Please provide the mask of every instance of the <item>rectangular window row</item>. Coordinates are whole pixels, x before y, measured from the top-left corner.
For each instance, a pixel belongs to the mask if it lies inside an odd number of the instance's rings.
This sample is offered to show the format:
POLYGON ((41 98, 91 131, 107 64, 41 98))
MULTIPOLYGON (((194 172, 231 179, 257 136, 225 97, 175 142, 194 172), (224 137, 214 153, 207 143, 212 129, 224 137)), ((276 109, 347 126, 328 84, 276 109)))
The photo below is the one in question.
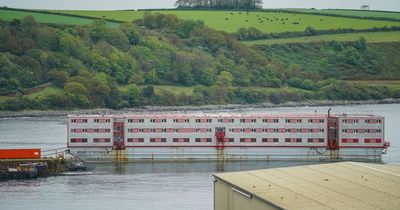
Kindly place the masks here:
POLYGON ((190 121, 190 119, 173 119, 173 122, 176 123, 189 123, 190 121))
POLYGON ((94 138, 93 141, 95 143, 107 143, 111 142, 110 138, 94 138))
POLYGON ((197 138, 196 137, 195 142, 212 142, 212 138, 197 138))
MULTIPOLYGON (((342 141, 342 143, 359 143, 359 139, 355 139, 343 138, 342 141)), ((382 143, 382 139, 364 139, 364 143, 382 143)))
POLYGON ((285 122, 288 123, 302 123, 302 119, 285 119, 285 122))
POLYGON ((342 141, 342 143, 359 143, 359 139, 349 138, 343 138, 342 141))
POLYGON ((301 143, 302 142, 302 138, 285 138, 285 143, 301 143))
POLYGON ((279 123, 279 119, 262 119, 262 122, 267 123, 279 123))
POLYGON ((186 142, 184 143, 190 142, 190 139, 188 138, 173 138, 173 142, 177 142, 181 143, 186 142))
POLYGON ((143 143, 144 142, 144 138, 128 138, 127 141, 128 142, 134 143, 132 142, 137 143, 143 143))
POLYGON ((112 121, 109 119, 94 119, 94 123, 109 123, 112 121))
POLYGON ((380 133, 382 132, 381 129, 342 129, 342 133, 380 133))
MULTIPOLYGON (((369 124, 377 124, 375 123, 381 124, 382 122, 382 120, 380 119, 366 119, 365 118, 364 123, 369 124)), ((359 123, 359 119, 342 119, 342 123, 353 124, 353 123, 355 124, 359 123)))
POLYGON ((155 142, 160 143, 165 143, 166 142, 166 138, 150 138, 150 142, 155 143, 155 142))
MULTIPOLYGON (((248 128, 231 128, 227 131, 234 133, 324 133, 326 129, 314 128, 311 129, 301 128, 248 128)), ((129 128, 128 131, 130 133, 208 133, 212 132, 212 128, 129 128)))
MULTIPOLYGON (((111 119, 102 119, 97 118, 93 119, 93 122, 96 123, 110 123, 111 121, 111 119)), ((71 119, 70 122, 73 123, 88 123, 88 119, 71 119)))
POLYGON ((364 143, 382 143, 382 139, 364 139, 364 143))
MULTIPOLYGON (((93 143, 107 143, 111 142, 111 139, 109 138, 93 138, 93 143)), ((87 143, 88 141, 88 139, 86 138, 71 138, 70 141, 72 143, 87 143)))
POLYGON ((323 123, 326 121, 323 119, 308 119, 308 123, 323 123))
POLYGON ((144 119, 128 119, 128 123, 144 123, 144 119))
POLYGON ((88 139, 86 138, 71 138, 70 142, 73 143, 87 143, 88 141, 88 139))
MULTIPOLYGON (((92 143, 107 143, 111 142, 111 138, 94 138, 92 143)), ((87 143, 89 139, 85 138, 71 138, 70 143, 87 143)), ((148 142, 155 143, 166 143, 168 139, 164 138, 150 138, 148 142)), ((262 138, 261 141, 263 143, 279 143, 279 138, 262 138)), ((146 139, 142 138, 128 138, 126 142, 135 143, 144 143, 146 139)), ((254 138, 241 138, 238 140, 242 143, 256 143, 258 139, 254 138)), ((302 143, 302 138, 285 138, 285 143, 302 143)), ((189 143, 191 138, 173 138, 173 142, 178 143, 189 143)), ((195 138, 195 142, 200 143, 208 143, 212 142, 212 138, 195 138)), ((308 138, 307 141, 309 143, 323 143, 325 139, 321 138, 308 138)), ((380 143, 383 141, 380 139, 365 139, 365 143, 380 143)), ((342 139, 342 143, 358 143, 358 139, 342 139)), ((224 142, 235 142, 233 138, 227 138, 224 142)))
POLYGON ((221 123, 234 123, 234 119, 218 119, 218 122, 221 123))
POLYGON ((71 119, 70 122, 73 123, 86 123, 89 121, 86 119, 71 119))
POLYGON ((304 128, 232 128, 227 131, 234 133, 324 133, 325 131, 325 129, 315 128, 310 129, 304 128))
MULTIPOLYGON (((262 138, 260 143, 280 143, 279 138, 262 138)), ((175 143, 187 143, 191 142, 191 138, 174 138, 171 140, 175 143)), ((240 138, 238 139, 240 143, 255 143, 257 142, 257 138, 240 138)), ((322 138, 308 138, 306 143, 324 143, 326 139, 322 138)), ((196 138, 195 137, 194 142, 199 143, 210 143, 213 141, 212 138, 196 138)), ((285 143, 301 143, 303 142, 302 138, 285 138, 285 143)), ((152 143, 163 143, 167 142, 167 138, 151 138, 148 140, 152 143)), ((144 138, 128 138, 127 141, 131 143, 143 143, 145 142, 144 138)), ((231 143, 235 142, 235 138, 227 138, 226 137, 225 142, 229 142, 231 143)))
POLYGON ((110 133, 111 130, 109 129, 101 129, 103 128, 97 129, 89 128, 81 129, 75 128, 77 129, 71 129, 71 133, 110 133))
POLYGON ((240 138, 240 142, 244 142, 249 143, 250 142, 255 143, 256 142, 256 138, 240 138))
POLYGON ((194 132, 201 133, 208 133, 212 132, 212 129, 208 128, 201 128, 197 129, 191 128, 130 128, 126 130, 128 130, 128 133, 196 133, 194 132))
MULTIPOLYGON (((259 121, 255 118, 242 118, 238 120, 241 123, 256 123, 259 121)), ((280 120, 277 118, 271 119, 265 118, 263 119, 259 119, 264 123, 279 123, 280 120)), ((209 118, 205 118, 203 119, 195 119, 195 123, 211 123, 214 121, 213 120, 209 118)), ((236 119, 232 119, 220 118, 216 120, 220 123, 234 123, 236 119)), ((152 123, 166 123, 168 119, 150 119, 149 121, 152 123)), ((172 121, 175 123, 190 123, 190 119, 173 119, 172 121)), ((323 123, 326 121, 323 119, 308 119, 307 123, 323 123)), ((287 123, 302 123, 302 119, 285 119, 286 124, 287 123)), ((128 123, 144 123, 144 119, 140 118, 141 119, 130 119, 132 118, 128 119, 128 123)))
POLYGON ((370 124, 374 124, 378 123, 378 124, 382 123, 382 120, 380 119, 365 119, 365 123, 370 124))
POLYGON ((359 120, 357 119, 342 119, 342 123, 345 123, 350 124, 355 123, 355 124, 359 123, 359 120))
POLYGON ((150 119, 150 122, 153 123, 166 123, 166 119, 150 119))

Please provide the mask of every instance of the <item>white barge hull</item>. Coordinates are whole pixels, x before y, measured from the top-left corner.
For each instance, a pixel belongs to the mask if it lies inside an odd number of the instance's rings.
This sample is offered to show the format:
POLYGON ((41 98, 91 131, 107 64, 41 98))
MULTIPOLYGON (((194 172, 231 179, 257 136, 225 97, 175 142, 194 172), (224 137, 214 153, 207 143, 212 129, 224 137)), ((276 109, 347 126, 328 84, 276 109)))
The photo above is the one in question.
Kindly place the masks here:
POLYGON ((269 147, 265 148, 253 147, 240 147, 226 148, 222 150, 218 150, 214 148, 182 147, 166 147, 156 148, 151 147, 147 148, 125 148, 125 150, 114 150, 111 148, 70 148, 71 153, 86 161, 103 161, 107 162, 116 161, 137 162, 146 161, 183 161, 220 160, 224 161, 235 160, 334 160, 341 159, 352 160, 356 159, 365 160, 380 160, 382 155, 382 148, 343 148, 339 150, 327 150, 324 148, 317 148, 313 147, 305 148, 279 148, 269 147))

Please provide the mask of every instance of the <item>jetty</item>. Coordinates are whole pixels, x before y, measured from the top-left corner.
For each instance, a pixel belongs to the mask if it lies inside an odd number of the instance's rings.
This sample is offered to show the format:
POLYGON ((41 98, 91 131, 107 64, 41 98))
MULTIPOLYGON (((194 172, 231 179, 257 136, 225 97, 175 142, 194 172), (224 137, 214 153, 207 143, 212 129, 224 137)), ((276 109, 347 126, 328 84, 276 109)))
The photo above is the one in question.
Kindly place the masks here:
POLYGON ((41 177, 55 176, 67 171, 66 163, 63 157, 56 158, 51 158, 29 159, 0 159, 0 181, 3 181, 13 179, 30 179, 34 178, 41 177))
POLYGON ((15 179, 31 179, 41 177, 55 176, 60 175, 68 171, 86 170, 86 166, 83 161, 67 152, 62 148, 56 148, 58 149, 45 150, 43 155, 41 149, 0 149, 0 181, 3 181, 15 179))

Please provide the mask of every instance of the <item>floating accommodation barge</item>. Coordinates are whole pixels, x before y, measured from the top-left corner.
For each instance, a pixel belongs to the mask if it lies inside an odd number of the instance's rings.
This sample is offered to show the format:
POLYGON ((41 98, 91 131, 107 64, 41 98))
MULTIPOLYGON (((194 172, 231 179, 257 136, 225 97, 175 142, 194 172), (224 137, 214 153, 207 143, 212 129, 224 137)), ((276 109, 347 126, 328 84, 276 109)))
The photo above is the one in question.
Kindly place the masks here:
POLYGON ((384 118, 380 116, 366 115, 351 115, 343 114, 339 115, 323 114, 230 114, 226 113, 216 114, 170 114, 154 113, 152 114, 99 114, 95 115, 79 114, 68 115, 68 140, 67 145, 71 153, 87 161, 127 161, 164 160, 168 161, 179 160, 263 160, 286 159, 358 159, 379 160, 390 144, 384 140, 384 118))

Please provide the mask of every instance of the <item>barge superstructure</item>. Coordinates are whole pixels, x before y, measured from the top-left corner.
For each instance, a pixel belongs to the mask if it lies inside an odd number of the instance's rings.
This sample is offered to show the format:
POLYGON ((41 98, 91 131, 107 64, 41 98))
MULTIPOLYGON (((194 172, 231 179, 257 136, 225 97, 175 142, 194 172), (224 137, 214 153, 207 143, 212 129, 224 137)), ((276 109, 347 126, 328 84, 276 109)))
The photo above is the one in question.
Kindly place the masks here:
POLYGON ((339 115, 323 114, 269 114, 265 113, 245 114, 231 114, 227 113, 215 114, 168 114, 158 113, 146 114, 76 114, 68 115, 68 130, 67 145, 71 153, 87 161, 134 161, 213 160, 263 160, 286 159, 360 159, 379 160, 390 144, 384 140, 384 117, 371 115, 353 115, 343 114, 339 115))

